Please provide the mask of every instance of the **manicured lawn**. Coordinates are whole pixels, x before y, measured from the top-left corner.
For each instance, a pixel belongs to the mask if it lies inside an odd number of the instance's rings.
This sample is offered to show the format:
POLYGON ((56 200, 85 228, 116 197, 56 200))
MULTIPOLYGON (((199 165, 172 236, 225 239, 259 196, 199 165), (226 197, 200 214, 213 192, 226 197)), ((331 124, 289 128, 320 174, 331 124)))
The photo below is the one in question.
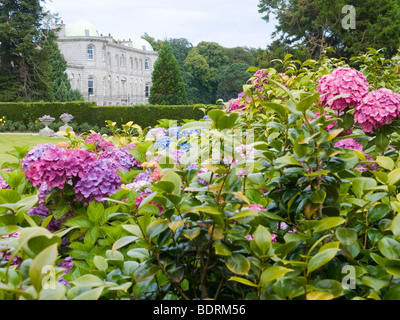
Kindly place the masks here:
POLYGON ((0 166, 5 162, 15 162, 16 158, 10 155, 6 154, 6 151, 10 151, 14 149, 14 146, 18 146, 20 147, 27 146, 31 148, 38 144, 56 144, 61 141, 68 141, 64 138, 49 138, 31 134, 0 134, 0 166))

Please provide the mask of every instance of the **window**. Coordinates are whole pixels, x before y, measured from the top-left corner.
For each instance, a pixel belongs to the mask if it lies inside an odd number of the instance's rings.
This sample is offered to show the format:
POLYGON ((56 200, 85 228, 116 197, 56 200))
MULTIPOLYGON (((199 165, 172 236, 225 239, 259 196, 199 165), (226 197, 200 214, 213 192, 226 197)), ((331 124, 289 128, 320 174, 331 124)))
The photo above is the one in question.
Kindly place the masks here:
POLYGON ((150 66, 149 59, 145 59, 144 68, 146 70, 150 70, 150 66))
POLYGON ((87 52, 88 60, 94 60, 94 47, 91 45, 90 44, 87 48, 87 52))
POLYGON ((146 83, 145 88, 145 98, 149 98, 150 94, 150 84, 146 83))
POLYGON ((94 79, 93 77, 89 77, 88 80, 88 95, 94 95, 94 79))

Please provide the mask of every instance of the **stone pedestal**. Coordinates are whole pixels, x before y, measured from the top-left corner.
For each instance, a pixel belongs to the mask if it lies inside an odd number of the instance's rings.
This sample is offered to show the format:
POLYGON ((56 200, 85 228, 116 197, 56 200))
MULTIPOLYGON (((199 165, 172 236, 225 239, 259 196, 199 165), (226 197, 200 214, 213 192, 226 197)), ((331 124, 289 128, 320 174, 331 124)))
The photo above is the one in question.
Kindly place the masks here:
POLYGON ((59 128, 59 131, 63 132, 67 132, 68 127, 69 128, 69 132, 73 132, 73 128, 68 125, 68 121, 69 122, 74 118, 72 117, 63 117, 62 116, 61 121, 64 122, 64 125, 59 128))
POLYGON ((45 125, 45 128, 44 128, 39 131, 39 135, 42 136, 49 137, 53 137, 54 135, 54 131, 48 127, 54 120, 50 119, 42 119, 44 120, 40 120, 43 125, 45 125))

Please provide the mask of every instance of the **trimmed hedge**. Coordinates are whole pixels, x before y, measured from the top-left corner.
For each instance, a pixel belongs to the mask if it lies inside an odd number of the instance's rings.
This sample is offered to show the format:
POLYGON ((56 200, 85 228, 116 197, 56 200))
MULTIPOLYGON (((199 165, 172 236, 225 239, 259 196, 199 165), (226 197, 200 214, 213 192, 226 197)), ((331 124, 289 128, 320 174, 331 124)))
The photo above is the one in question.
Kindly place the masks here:
POLYGON ((36 120, 44 115, 50 115, 58 120, 60 115, 64 113, 69 113, 74 116, 76 123, 80 124, 87 123, 93 126, 105 127, 107 120, 115 121, 119 125, 132 121, 144 128, 157 125, 159 120, 164 119, 177 120, 178 122, 184 119, 190 119, 197 120, 203 117, 204 113, 193 105, 172 106, 152 105, 118 106, 98 106, 93 102, 50 102, 28 103, 7 103, 0 102, 0 117, 5 116, 7 120, 28 122, 36 120))

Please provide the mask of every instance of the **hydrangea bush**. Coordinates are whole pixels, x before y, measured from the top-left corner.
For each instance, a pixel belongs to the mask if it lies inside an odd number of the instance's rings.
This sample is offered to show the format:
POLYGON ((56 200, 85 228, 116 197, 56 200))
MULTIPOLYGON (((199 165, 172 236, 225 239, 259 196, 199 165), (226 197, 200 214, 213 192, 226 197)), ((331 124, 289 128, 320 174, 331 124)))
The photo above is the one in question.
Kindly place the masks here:
MULTIPOLYGON (((22 155, 12 170, 0 171, 0 299, 102 299, 106 300, 179 299, 321 300, 344 299, 400 300, 400 201, 399 128, 397 123, 400 109, 397 80, 393 80, 389 89, 369 85, 370 74, 363 74, 338 60, 323 57, 319 60, 293 61, 289 54, 281 61, 286 72, 280 75, 275 69, 257 70, 237 99, 207 111, 204 119, 166 126, 167 121, 160 121, 160 126, 146 129, 128 123, 112 137, 94 133, 83 137, 67 134, 71 142, 57 146, 39 145, 22 155)), ((116 123, 109 122, 108 126, 112 131, 116 123)))

